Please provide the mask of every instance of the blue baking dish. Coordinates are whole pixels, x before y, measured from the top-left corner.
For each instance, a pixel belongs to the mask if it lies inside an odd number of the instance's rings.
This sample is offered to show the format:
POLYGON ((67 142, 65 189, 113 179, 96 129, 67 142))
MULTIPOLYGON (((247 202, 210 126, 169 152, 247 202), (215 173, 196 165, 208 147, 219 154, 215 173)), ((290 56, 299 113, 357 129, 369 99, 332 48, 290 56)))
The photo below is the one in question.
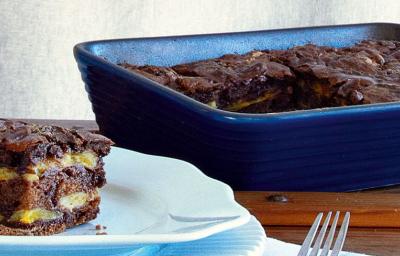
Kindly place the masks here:
POLYGON ((352 45, 364 39, 400 40, 400 25, 383 23, 345 25, 205 35, 110 40, 81 43, 75 46, 74 53, 101 132, 112 139, 120 146, 146 153, 167 156, 186 160, 197 166, 208 175, 228 183, 236 190, 337 191, 348 191, 395 184, 400 184, 400 103, 391 103, 297 111, 281 113, 257 114, 235 113, 214 109, 139 75, 128 71, 115 64, 125 62, 142 65, 147 64, 166 66, 220 56, 229 53, 243 53, 256 49, 282 49, 308 43, 339 47, 352 45))

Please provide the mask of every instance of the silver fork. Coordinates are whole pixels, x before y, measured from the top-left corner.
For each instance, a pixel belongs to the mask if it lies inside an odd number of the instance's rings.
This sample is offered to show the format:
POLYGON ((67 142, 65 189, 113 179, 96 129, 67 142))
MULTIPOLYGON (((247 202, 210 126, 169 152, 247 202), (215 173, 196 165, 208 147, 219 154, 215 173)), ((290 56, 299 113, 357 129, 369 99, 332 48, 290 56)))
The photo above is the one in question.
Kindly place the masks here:
MULTIPOLYGON (((297 256, 307 256, 317 232, 324 213, 319 213, 316 218, 305 239, 299 252, 297 256)), ((342 249, 346 237, 349 224, 350 220, 350 213, 346 212, 345 216, 330 256, 338 256, 342 249)), ((329 212, 315 241, 309 256, 317 256, 320 250, 323 241, 331 218, 332 212, 329 212)), ((337 211, 334 219, 326 239, 321 253, 319 256, 328 256, 335 234, 335 232, 340 213, 341 212, 337 211)))

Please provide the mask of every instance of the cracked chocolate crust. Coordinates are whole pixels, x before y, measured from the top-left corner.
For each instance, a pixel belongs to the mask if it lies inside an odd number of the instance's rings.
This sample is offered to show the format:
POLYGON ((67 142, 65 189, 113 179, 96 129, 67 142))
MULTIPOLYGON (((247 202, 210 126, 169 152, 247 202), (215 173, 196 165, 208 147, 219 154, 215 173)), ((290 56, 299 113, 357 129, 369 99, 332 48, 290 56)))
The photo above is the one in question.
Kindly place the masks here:
POLYGON ((0 119, 0 165, 13 166, 18 167, 18 172, 25 172, 27 166, 36 164, 43 160, 50 158, 62 158, 65 153, 89 151, 94 152, 100 158, 108 154, 113 143, 111 140, 101 135, 82 130, 78 130, 68 129, 56 126, 44 126, 17 121, 13 121, 4 119, 0 119))
POLYGON ((139 66, 126 63, 118 64, 123 67, 180 92, 210 106, 230 111, 257 113, 279 112, 283 111, 364 104, 400 101, 400 42, 396 41, 372 40, 367 40, 350 47, 338 48, 314 45, 310 44, 295 47, 285 50, 275 50, 253 51, 242 55, 236 54, 230 54, 217 58, 169 67, 148 66, 139 66))

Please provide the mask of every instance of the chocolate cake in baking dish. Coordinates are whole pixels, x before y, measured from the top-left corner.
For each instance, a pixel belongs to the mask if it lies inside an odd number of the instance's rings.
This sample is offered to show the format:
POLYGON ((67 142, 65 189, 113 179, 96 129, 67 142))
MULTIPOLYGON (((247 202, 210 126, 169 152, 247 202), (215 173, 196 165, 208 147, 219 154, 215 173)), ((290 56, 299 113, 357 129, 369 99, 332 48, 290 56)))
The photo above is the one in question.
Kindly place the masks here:
POLYGON ((228 54, 219 58, 211 59, 169 67, 151 66, 147 65, 142 66, 126 63, 119 63, 122 67, 139 74, 213 107, 229 111, 253 113, 266 113, 318 108, 343 106, 396 101, 400 100, 400 42, 394 41, 382 41, 367 40, 350 47, 338 48, 308 44, 303 46, 298 46, 285 50, 266 50, 254 51, 244 54, 228 54))
POLYGON ((65 229, 94 219, 99 211, 100 198, 98 191, 106 182, 103 167, 102 157, 109 153, 112 141, 100 135, 81 130, 72 130, 54 126, 42 126, 15 121, 0 119, 0 235, 46 235, 61 232, 65 229))

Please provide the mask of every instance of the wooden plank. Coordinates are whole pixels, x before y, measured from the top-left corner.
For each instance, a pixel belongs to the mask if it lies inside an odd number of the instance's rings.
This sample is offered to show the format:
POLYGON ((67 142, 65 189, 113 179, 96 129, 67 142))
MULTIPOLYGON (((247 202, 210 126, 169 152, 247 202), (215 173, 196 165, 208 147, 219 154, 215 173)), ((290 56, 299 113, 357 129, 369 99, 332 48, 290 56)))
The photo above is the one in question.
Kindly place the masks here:
POLYGON ((343 212, 347 211, 351 211, 351 218, 350 227, 400 227, 400 197, 396 194, 358 193, 333 193, 295 192, 243 192, 236 192, 236 197, 237 201, 247 208, 264 225, 295 226, 310 226, 318 212, 339 211, 343 212), (283 202, 278 199, 284 198, 283 202))

